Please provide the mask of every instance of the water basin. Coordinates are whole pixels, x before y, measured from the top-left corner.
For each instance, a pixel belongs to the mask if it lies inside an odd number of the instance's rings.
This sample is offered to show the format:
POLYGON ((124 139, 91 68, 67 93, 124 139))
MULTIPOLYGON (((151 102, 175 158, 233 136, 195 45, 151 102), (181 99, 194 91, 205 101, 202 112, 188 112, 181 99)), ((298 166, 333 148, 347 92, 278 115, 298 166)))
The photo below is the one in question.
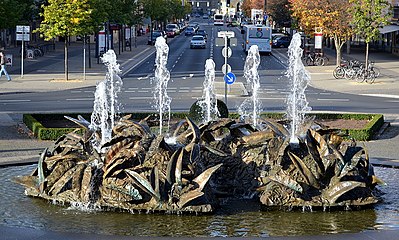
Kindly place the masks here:
POLYGON ((144 212, 125 213, 96 211, 83 211, 77 208, 54 205, 46 201, 25 196, 23 187, 10 180, 15 176, 28 174, 34 169, 34 165, 13 167, 0 168, 0 179, 2 183, 0 187, 0 210, 1 220, 0 224, 9 227, 16 227, 31 228, 50 231, 89 233, 116 235, 145 236, 224 237, 258 237, 304 235, 332 234, 339 233, 354 233, 372 230, 399 230, 399 186, 396 179, 399 179, 399 170, 388 168, 375 168, 375 174, 386 182, 387 186, 379 187, 384 193, 382 202, 371 209, 352 211, 310 211, 312 210, 286 212, 282 211, 262 211, 258 202, 245 200, 228 200, 224 201, 221 208, 211 215, 179 215, 175 213, 167 214, 148 214, 144 212))

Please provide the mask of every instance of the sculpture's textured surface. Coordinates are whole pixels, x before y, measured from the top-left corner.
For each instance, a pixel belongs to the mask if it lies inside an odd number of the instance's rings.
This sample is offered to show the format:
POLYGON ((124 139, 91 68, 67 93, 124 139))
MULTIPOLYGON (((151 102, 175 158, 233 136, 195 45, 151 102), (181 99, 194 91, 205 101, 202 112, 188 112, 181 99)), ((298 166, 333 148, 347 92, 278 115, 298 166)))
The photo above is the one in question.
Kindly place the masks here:
POLYGON ((57 140, 52 148, 44 151, 39 161, 37 170, 30 175, 18 178, 18 182, 26 186, 26 194, 62 203, 80 202, 111 209, 204 212, 214 212, 219 197, 259 196, 261 204, 272 207, 292 207, 315 206, 323 207, 368 205, 376 203, 377 199, 373 194, 374 185, 380 181, 374 175, 365 150, 352 142, 345 142, 332 131, 322 129, 314 123, 300 139, 299 145, 291 146, 289 142, 289 134, 284 125, 274 121, 259 120, 259 129, 255 129, 249 124, 232 119, 222 119, 197 126, 189 119, 178 124, 174 131, 173 138, 176 142, 168 144, 162 135, 154 136, 145 120, 136 123, 127 116, 117 122, 112 133, 112 139, 103 145, 100 153, 93 147, 90 140, 96 132, 90 132, 84 119, 70 119, 87 129, 85 137, 71 132, 57 140))

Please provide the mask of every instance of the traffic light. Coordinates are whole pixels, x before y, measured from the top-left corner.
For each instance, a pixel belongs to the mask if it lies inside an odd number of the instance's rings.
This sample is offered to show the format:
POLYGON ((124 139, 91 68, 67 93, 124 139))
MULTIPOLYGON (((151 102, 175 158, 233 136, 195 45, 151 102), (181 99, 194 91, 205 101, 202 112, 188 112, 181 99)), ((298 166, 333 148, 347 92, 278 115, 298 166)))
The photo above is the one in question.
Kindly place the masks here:
POLYGON ((230 4, 230 0, 226 0, 226 6, 228 6, 229 8, 230 4))

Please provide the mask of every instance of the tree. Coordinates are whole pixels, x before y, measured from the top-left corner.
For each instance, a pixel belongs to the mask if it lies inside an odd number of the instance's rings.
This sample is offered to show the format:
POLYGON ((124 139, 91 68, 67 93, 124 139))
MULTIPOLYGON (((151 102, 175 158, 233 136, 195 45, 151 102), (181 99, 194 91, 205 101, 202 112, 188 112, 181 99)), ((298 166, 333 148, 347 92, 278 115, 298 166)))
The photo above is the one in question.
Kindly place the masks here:
POLYGON ((65 66, 65 80, 68 80, 68 36, 83 35, 92 30, 92 21, 91 16, 92 10, 90 7, 89 0, 48 0, 48 5, 42 5, 43 11, 41 14, 43 20, 38 30, 42 34, 46 40, 50 40, 56 37, 60 36, 64 37, 64 50, 65 52, 64 56, 65 66))
POLYGON ((380 35, 380 28, 388 24, 391 16, 391 7, 389 3, 385 0, 349 0, 352 4, 349 10, 353 15, 353 21, 352 19, 353 27, 355 32, 364 38, 366 45, 366 54, 365 58, 366 64, 366 69, 368 66, 368 61, 369 43, 373 40, 377 40, 380 35))
POLYGON ((251 9, 263 9, 264 7, 264 0, 244 0, 244 1, 241 7, 244 12, 246 16, 251 16, 251 9))
POLYGON ((3 41, 0 45, 5 46, 6 44, 6 29, 10 28, 14 28, 18 24, 29 24, 34 17, 34 0, 2 0, 0 6, 0 30, 4 30, 3 35, 3 41))
POLYGON ((351 20, 351 14, 347 10, 350 5, 349 0, 332 0, 328 1, 314 0, 289 0, 291 5, 292 16, 297 19, 299 25, 304 32, 308 34, 313 35, 315 27, 321 27, 325 36, 333 38, 336 50, 336 64, 340 66, 341 54, 342 45, 352 36, 352 30, 350 26, 351 20))
POLYGON ((277 27, 285 27, 290 25, 291 21, 291 13, 289 7, 289 1, 287 0, 268 0, 267 5, 267 13, 274 22, 276 23, 277 27))

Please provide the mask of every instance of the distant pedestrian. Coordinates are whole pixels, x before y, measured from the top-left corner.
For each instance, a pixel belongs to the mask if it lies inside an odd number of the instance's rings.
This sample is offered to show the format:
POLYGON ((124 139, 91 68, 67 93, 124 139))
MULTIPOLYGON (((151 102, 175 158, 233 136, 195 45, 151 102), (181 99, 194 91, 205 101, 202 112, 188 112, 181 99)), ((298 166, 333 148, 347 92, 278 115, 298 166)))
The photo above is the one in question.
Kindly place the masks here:
POLYGON ((5 66, 8 60, 7 59, 3 49, 0 49, 0 63, 1 67, 0 74, 0 79, 3 73, 4 73, 5 77, 6 76, 8 81, 11 81, 11 78, 6 70, 5 66))

